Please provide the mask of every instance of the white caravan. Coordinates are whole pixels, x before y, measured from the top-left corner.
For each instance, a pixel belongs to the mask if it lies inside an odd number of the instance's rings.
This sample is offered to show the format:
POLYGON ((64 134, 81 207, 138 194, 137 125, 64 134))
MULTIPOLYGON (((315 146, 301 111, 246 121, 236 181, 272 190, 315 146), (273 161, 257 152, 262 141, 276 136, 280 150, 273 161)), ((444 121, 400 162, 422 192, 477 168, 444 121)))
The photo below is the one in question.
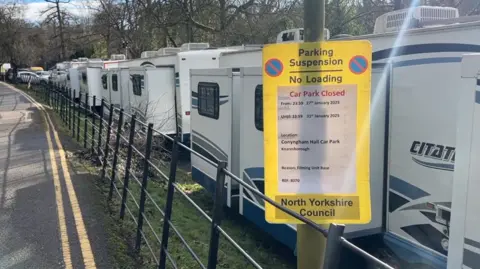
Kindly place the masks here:
POLYGON ((129 73, 128 68, 111 68, 113 69, 103 70, 102 75, 102 84, 105 90, 103 95, 106 100, 111 104, 118 108, 122 108, 126 110, 130 108, 129 89, 130 76, 129 73), (103 84, 106 83, 106 85, 103 84))
MULTIPOLYGON (((72 96, 75 90, 75 93, 78 93, 80 90, 80 74, 78 68, 71 68, 68 70, 67 79, 67 86, 69 87, 72 94, 72 96)), ((79 97, 78 96, 78 94, 77 94, 76 95, 75 98, 79 97)))
POLYGON ((112 86, 114 86, 110 83, 108 83, 109 75, 109 74, 108 70, 104 69, 102 69, 101 72, 101 92, 102 96, 101 96, 109 105, 111 101, 111 92, 113 91, 112 86))
MULTIPOLYGON (((463 53, 480 52, 480 21, 469 21, 468 17, 435 22, 441 25, 425 22, 419 24, 430 26, 419 29, 411 29, 397 33, 391 32, 380 34, 343 38, 344 40, 367 39, 371 41, 373 46, 373 64, 377 65, 391 62, 391 94, 387 112, 389 122, 387 136, 390 149, 386 155, 389 166, 385 167, 385 179, 388 183, 388 191, 384 200, 386 211, 384 215, 385 242, 403 260, 414 263, 428 263, 439 268, 446 268, 449 220, 437 221, 443 217, 438 215, 438 207, 451 207, 456 138, 455 128, 456 116, 456 107, 454 103, 460 81, 460 63, 463 53)), ((225 67, 262 66, 262 58, 261 51, 245 51, 247 52, 225 53, 220 60, 220 65, 225 67)), ((438 7, 417 7, 426 11, 415 14, 436 15, 447 14, 451 12, 434 12, 438 7)), ((252 156, 257 155, 259 147, 252 147, 252 156)), ((376 109, 378 101, 373 100, 372 111, 376 109)), ((220 139, 218 135, 207 138, 213 141, 220 139)), ((201 175, 193 175, 196 180, 201 181, 201 175)), ((260 173, 257 181, 262 181, 263 177, 260 173)), ((279 235, 281 240, 287 240, 282 238, 287 235, 279 235)), ((192 84, 192 90, 196 90, 196 85, 192 84)), ((394 19, 403 17, 397 15, 394 19)))
MULTIPOLYGON (((455 98, 457 110, 456 117, 457 121, 456 154, 454 177, 452 205, 452 216, 450 224, 450 237, 448 257, 448 269, 471 268, 477 268, 480 264, 480 232, 478 228, 480 225, 480 203, 478 199, 478 191, 480 187, 480 155, 478 154, 480 147, 480 54, 468 54, 463 56, 461 72, 462 79, 457 88, 457 100, 455 98)), ((445 209, 439 208, 450 222, 450 208, 445 209)))
POLYGON ((175 71, 173 67, 160 67, 156 68, 150 67, 138 67, 129 69, 130 82, 129 85, 130 114, 136 115, 139 120, 143 122, 152 122, 154 129, 165 135, 172 135, 176 134, 175 114, 175 79, 174 77, 175 71))
MULTIPOLYGON (((79 73, 80 85, 80 91, 82 94, 82 99, 86 97, 87 92, 89 97, 86 105, 93 106, 94 104, 93 99, 95 96, 95 106, 98 107, 101 105, 101 100, 103 96, 102 93, 102 80, 101 82, 102 68, 100 67, 83 67, 78 69, 79 73)), ((77 93, 75 97, 78 97, 78 91, 77 93)))
POLYGON ((190 70, 193 69, 216 68, 219 66, 219 60, 221 52, 232 51, 235 49, 208 49, 204 50, 183 51, 175 54, 148 58, 135 59, 135 60, 123 62, 118 65, 121 67, 131 67, 136 66, 162 68, 174 68, 175 92, 174 91, 177 117, 176 119, 177 129, 179 133, 181 142, 188 144, 190 139, 190 110, 191 104, 190 81, 190 70))

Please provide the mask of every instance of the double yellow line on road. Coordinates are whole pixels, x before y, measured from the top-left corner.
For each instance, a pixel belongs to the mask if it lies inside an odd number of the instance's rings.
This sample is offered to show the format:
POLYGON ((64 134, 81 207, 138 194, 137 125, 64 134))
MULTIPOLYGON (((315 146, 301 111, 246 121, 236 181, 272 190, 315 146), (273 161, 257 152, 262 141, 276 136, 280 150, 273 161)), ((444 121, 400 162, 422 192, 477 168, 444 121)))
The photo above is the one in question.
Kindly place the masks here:
POLYGON ((46 124, 46 136, 49 150, 49 154, 52 170, 52 174, 55 190, 55 196, 56 202, 61 244, 65 269, 73 269, 70 247, 70 241, 68 237, 63 197, 60 179, 60 171, 57 165, 57 158, 56 153, 59 154, 61 170, 66 188, 75 223, 75 226, 80 244, 81 252, 83 258, 83 262, 86 269, 96 269, 96 266, 89 238, 86 230, 78 200, 72 182, 64 150, 54 125, 49 115, 43 106, 27 94, 7 84, 1 83, 4 85, 24 96, 41 111, 46 124), (55 145, 52 140, 52 134, 54 139, 55 145), (56 151, 54 146, 56 146, 56 151))

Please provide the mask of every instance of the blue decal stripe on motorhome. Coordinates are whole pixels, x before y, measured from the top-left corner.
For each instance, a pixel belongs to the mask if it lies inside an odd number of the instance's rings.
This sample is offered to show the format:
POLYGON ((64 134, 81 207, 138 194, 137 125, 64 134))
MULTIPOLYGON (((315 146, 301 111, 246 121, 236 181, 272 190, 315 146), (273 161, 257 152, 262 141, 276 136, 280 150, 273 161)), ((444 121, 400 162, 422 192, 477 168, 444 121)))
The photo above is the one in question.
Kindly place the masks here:
POLYGON ((480 263, 480 254, 479 254, 467 249, 464 249, 463 254, 463 265, 467 266, 470 268, 478 268, 478 267, 480 263))
POLYGON ((225 152, 217 145, 206 137, 199 133, 193 130, 192 129, 191 135, 192 133, 191 138, 193 143, 196 143, 208 151, 212 154, 217 158, 219 158, 219 160, 223 160, 228 161, 228 154, 225 152))
POLYGON ((446 257, 428 250, 417 245, 392 233, 387 232, 384 238, 386 245, 392 249, 395 254, 399 256, 403 260, 407 261, 412 264, 429 262, 436 268, 446 268, 446 257))
POLYGON ((478 104, 480 104, 480 91, 475 91, 475 102, 478 104))
POLYGON ((464 243, 474 247, 480 249, 480 242, 478 242, 474 240, 467 238, 465 238, 464 241, 464 243))
POLYGON ((455 43, 437 43, 433 44, 421 44, 401 46, 377 51, 372 54, 372 60, 376 61, 384 59, 388 59, 390 57, 394 57, 407 55, 428 53, 451 52, 480 52, 480 45, 465 44, 455 43))
MULTIPOLYGON (((251 167, 253 168, 248 168, 244 169, 243 174, 242 180, 246 183, 252 187, 256 189, 263 194, 265 193, 264 188, 264 168, 262 167, 251 167), (259 180, 254 180, 256 179, 261 179, 259 180)), ((248 190, 243 191, 247 197, 253 200, 255 200, 262 206, 264 206, 264 200, 260 197, 257 195, 251 194, 254 195, 255 199, 253 199, 248 190)))
POLYGON ((250 167, 252 168, 247 168, 244 170, 246 174, 247 174, 250 179, 259 178, 264 178, 264 167, 250 167))
MULTIPOLYGON (((252 168, 248 168, 244 169, 244 173, 260 192, 264 194, 265 193, 264 176, 264 167, 250 167, 252 168)), ((263 199, 261 202, 262 202, 263 205, 263 199)))
POLYGON ((228 161, 228 156, 222 151, 214 147, 216 146, 212 145, 211 145, 197 136, 193 134, 192 138, 192 142, 202 148, 211 155, 212 155, 218 160, 228 161))
MULTIPOLYGON (((409 210, 432 210, 431 205, 425 202, 417 204, 416 204, 403 208, 402 211, 409 210)), ((442 204, 440 203, 434 203, 437 204, 442 204)))
POLYGON ((441 170, 449 171, 453 171, 454 169, 454 164, 439 163, 429 162, 422 161, 414 157, 412 157, 413 161, 420 165, 430 168, 441 170))
POLYGON ((389 208, 389 212, 392 212, 409 202, 410 201, 406 199, 391 191, 389 193, 389 200, 388 204, 389 208))
POLYGON ((448 63, 460 63, 462 59, 461 57, 439 57, 435 58, 427 58, 419 59, 409 60, 394 62, 393 65, 395 67, 402 67, 413 66, 429 64, 448 63))
MULTIPOLYGON (((197 153, 206 158, 212 162, 214 163, 218 163, 219 159, 214 156, 207 151, 199 145, 196 143, 192 141, 192 150, 197 153)), ((192 138, 193 140, 193 137, 192 138)))
POLYGON ((430 195, 430 194, 409 183, 394 176, 390 175, 389 180, 390 178, 390 189, 391 189, 413 200, 414 200, 430 195))
POLYGON ((413 225, 409 226, 401 227, 401 229, 412 237, 418 242, 424 246, 425 246, 444 255, 447 255, 447 251, 444 250, 441 244, 443 238, 447 237, 441 233, 438 229, 429 224, 421 224, 419 225, 413 225))

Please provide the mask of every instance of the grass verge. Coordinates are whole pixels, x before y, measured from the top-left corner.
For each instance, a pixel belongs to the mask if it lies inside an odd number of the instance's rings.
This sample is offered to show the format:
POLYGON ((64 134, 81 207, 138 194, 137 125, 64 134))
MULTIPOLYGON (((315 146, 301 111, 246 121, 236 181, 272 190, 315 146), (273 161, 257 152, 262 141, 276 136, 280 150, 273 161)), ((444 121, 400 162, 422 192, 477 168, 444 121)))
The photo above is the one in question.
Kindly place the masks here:
MULTIPOLYGON (((146 240, 142 240, 141 250, 138 254, 133 251, 136 233, 136 227, 135 222, 138 217, 138 204, 141 188, 135 179, 141 180, 141 175, 134 172, 128 189, 130 194, 127 200, 128 210, 123 220, 119 221, 120 197, 116 191, 114 197, 110 202, 105 204, 105 211, 107 215, 105 227, 108 227, 109 248, 115 268, 155 268, 159 255, 160 245, 158 239, 162 234, 163 217, 158 208, 163 210, 166 200, 166 181, 153 173, 149 177, 147 192, 150 194, 145 203, 145 221, 143 229, 146 240)), ((234 212, 227 210, 221 227, 264 268, 294 268, 295 260, 291 251, 276 241, 234 212)), ((172 219, 173 224, 203 263, 207 264, 211 225, 180 193, 176 192, 174 197, 172 219)), ((50 109, 48 110, 55 124, 64 137, 62 141, 66 150, 76 151, 69 159, 76 169, 81 169, 91 174, 101 193, 107 195, 109 188, 108 180, 103 181, 99 180, 100 169, 96 156, 90 152, 77 150, 83 145, 83 141, 79 141, 66 137, 72 134, 57 113, 50 109), (75 146, 64 142, 66 140, 77 143, 75 146)), ((178 168, 176 180, 182 190, 201 208, 210 216, 213 208, 213 201, 210 193, 206 192, 202 187, 194 182, 187 171, 178 168)), ((236 269, 255 268, 221 235, 217 268, 229 268, 236 269)), ((178 268, 200 268, 197 263, 187 250, 178 236, 170 228, 168 251, 178 268)), ((123 191, 122 181, 124 175, 121 169, 117 169, 117 184, 119 194, 123 191)), ((29 93, 38 101, 42 103, 42 99, 36 92, 21 86, 17 87, 29 93)), ((163 173, 168 174, 168 167, 164 165, 159 165, 163 173)), ((167 268, 173 268, 167 261, 167 268)), ((111 175, 111 170, 107 170, 107 175, 111 175)), ((83 135, 83 123, 80 128, 83 135)))

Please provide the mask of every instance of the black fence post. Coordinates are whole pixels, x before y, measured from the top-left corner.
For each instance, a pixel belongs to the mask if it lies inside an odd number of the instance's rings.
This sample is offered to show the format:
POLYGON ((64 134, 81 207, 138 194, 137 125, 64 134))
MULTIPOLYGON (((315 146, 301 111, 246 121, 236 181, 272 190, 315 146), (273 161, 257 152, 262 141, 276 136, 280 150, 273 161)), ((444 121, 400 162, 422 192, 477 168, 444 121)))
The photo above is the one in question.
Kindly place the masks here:
POLYGON ((75 109, 74 97, 76 96, 76 90, 73 90, 73 94, 70 99, 70 103, 72 114, 71 112, 72 120, 72 138, 75 139, 76 126, 75 114, 76 114, 74 109, 75 109))
POLYGON ((67 98, 66 91, 62 88, 60 88, 62 92, 63 96, 63 101, 64 117, 64 121, 67 127, 68 127, 68 122, 67 111, 67 107, 66 102, 67 98))
POLYGON ((52 88, 48 82, 46 85, 46 86, 51 92, 52 90, 52 105, 55 112, 58 112, 57 107, 57 95, 55 89, 53 87, 52 88))
POLYGON ((112 166, 111 179, 109 192, 108 199, 111 200, 113 195, 113 189, 115 184, 116 176, 116 168, 118 160, 118 153, 120 144, 120 140, 122 132, 124 111, 122 108, 119 113, 119 117, 117 129, 115 145, 112 166))
POLYGON ((342 249, 340 238, 343 236, 345 226, 337 224, 330 224, 328 234, 323 266, 324 269, 338 269, 340 264, 341 249, 342 249))
POLYGON ((67 101, 68 115, 68 121, 69 129, 73 128, 72 127, 72 111, 71 102, 70 104, 72 93, 71 95, 71 90, 68 88, 66 88, 68 97, 66 101, 67 101))
POLYGON ((38 85, 42 88, 43 88, 47 95, 47 105, 50 106, 51 106, 51 94, 47 87, 44 86, 46 85, 38 85))
POLYGON ((56 87, 58 88, 56 88, 59 93, 59 99, 60 105, 59 103, 60 109, 61 118, 63 122, 64 124, 65 122, 65 118, 63 102, 64 101, 64 97, 63 93, 60 88, 56 87))
POLYGON ((211 232, 209 248, 208 262, 207 269, 215 269, 217 264, 218 253, 219 241, 219 237, 220 233, 217 227, 221 225, 223 211, 224 201, 225 203, 224 196, 225 174, 224 170, 227 166, 227 162, 221 160, 218 164, 216 178, 216 185, 214 206, 213 213, 211 228, 211 232))
MULTIPOLYGON (((87 142, 88 136, 87 137, 88 128, 88 124, 87 126, 88 121, 87 112, 88 94, 87 92, 85 95, 85 100, 86 100, 84 104, 84 148, 87 148, 87 142)), ((79 100, 80 104, 81 102, 81 97, 79 100)))
POLYGON ((90 104, 89 106, 92 117, 92 130, 91 145, 92 153, 94 152, 95 142, 95 134, 96 122, 96 118, 95 111, 92 109, 91 108, 92 107, 95 108, 96 106, 96 98, 95 94, 92 98, 92 105, 90 108, 90 104))
POLYGON ((100 156, 101 145, 102 143, 103 122, 103 113, 104 105, 104 100, 102 97, 101 102, 101 106, 99 114, 99 131, 97 145, 97 151, 100 156))
POLYGON ((120 218, 123 219, 124 217, 126 205, 127 195, 129 183, 130 170, 132 157, 133 146, 135 133, 136 118, 135 114, 131 116, 130 127, 130 131, 128 144, 127 157, 125 167, 125 172, 123 185, 122 200, 120 212, 120 218))
POLYGON ((113 118, 113 114, 114 106, 112 105, 110 105, 109 111, 109 115, 107 131, 106 138, 105 149, 103 159, 103 166, 102 171, 101 180, 104 181, 106 171, 108 154, 109 153, 111 129, 113 118))
POLYGON ((143 169, 143 178, 141 188, 141 193, 139 207, 139 211, 137 225, 136 243, 135 246, 136 251, 140 251, 142 238, 142 233, 144 216, 143 215, 145 208, 146 192, 148 180, 149 172, 149 161, 150 157, 152 140, 153 132, 153 125, 151 122, 148 126, 147 137, 146 147, 145 151, 143 169))
POLYGON ((170 165, 169 177, 167 195, 166 203, 164 213, 165 211, 163 226, 161 244, 160 256, 159 269, 165 269, 166 265, 166 252, 168 247, 169 231, 169 226, 170 228, 169 222, 171 218, 172 209, 173 205, 174 185, 173 185, 176 179, 176 172, 177 168, 179 151, 178 144, 178 136, 175 136, 173 143, 172 151, 172 155, 170 165))
POLYGON ((59 94, 58 90, 50 85, 51 89, 53 89, 55 92, 55 101, 56 111, 59 112, 59 94))
POLYGON ((81 100, 82 94, 80 91, 79 94, 77 109, 77 141, 80 142, 80 128, 81 122, 80 118, 81 114, 81 100))

